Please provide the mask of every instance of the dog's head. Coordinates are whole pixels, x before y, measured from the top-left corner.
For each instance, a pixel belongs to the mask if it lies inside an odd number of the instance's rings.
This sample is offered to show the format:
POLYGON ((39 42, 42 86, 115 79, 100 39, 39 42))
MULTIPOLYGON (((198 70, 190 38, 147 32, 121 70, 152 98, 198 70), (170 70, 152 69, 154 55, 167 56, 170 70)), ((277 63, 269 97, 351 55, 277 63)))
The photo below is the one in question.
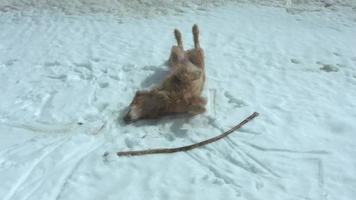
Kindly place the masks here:
POLYGON ((166 110, 167 112, 166 106, 168 102, 168 98, 166 94, 162 92, 154 90, 152 91, 137 91, 132 101, 129 106, 129 109, 127 113, 124 118, 124 122, 128 124, 136 121, 142 119, 151 119, 156 118, 165 114, 166 110))

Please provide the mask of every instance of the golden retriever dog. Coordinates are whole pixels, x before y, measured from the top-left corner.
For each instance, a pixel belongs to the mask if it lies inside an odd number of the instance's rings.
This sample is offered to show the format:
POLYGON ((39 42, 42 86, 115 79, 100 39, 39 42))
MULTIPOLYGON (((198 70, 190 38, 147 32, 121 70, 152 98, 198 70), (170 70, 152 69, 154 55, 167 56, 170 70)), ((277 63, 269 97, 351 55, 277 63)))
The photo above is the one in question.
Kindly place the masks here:
POLYGON ((157 118, 171 114, 186 113, 194 115, 205 112, 206 99, 201 96, 205 80, 204 52, 199 43, 199 30, 197 25, 194 25, 192 29, 194 41, 194 48, 185 51, 183 47, 182 37, 179 30, 175 29, 174 33, 177 44, 171 48, 171 52, 168 62, 170 69, 170 71, 161 84, 148 91, 137 91, 130 105, 127 113, 124 118, 124 122, 129 123, 142 119, 152 119, 157 118))

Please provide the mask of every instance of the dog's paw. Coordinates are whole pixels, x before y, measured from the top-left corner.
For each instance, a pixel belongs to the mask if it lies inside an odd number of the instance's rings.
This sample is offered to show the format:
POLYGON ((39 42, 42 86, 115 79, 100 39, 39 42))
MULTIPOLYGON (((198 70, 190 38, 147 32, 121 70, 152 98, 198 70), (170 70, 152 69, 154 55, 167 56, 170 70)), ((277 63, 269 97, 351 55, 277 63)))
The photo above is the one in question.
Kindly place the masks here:
POLYGON ((202 105, 191 105, 190 107, 189 105, 188 112, 190 114, 195 115, 200 114, 206 111, 206 108, 202 105))
POLYGON ((207 99, 203 97, 192 97, 194 98, 190 99, 191 104, 194 105, 200 105, 205 106, 207 103, 207 99))
POLYGON ((199 34, 199 30, 197 25, 195 23, 192 28, 193 35, 194 34, 199 34))

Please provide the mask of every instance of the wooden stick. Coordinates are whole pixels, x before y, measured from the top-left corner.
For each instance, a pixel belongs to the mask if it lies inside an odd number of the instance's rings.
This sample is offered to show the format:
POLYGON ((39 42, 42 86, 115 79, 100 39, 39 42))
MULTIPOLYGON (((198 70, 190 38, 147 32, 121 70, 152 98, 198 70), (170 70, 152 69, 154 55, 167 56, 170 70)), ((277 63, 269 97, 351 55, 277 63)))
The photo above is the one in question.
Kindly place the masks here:
POLYGON ((166 148, 152 149, 133 151, 127 151, 117 152, 116 154, 119 156, 135 156, 151 154, 157 154, 172 153, 186 151, 192 150, 192 149, 203 146, 221 139, 227 136, 232 133, 236 130, 240 128, 247 123, 259 115, 257 112, 255 112, 252 114, 244 120, 234 127, 220 135, 214 137, 194 144, 176 148, 166 148))

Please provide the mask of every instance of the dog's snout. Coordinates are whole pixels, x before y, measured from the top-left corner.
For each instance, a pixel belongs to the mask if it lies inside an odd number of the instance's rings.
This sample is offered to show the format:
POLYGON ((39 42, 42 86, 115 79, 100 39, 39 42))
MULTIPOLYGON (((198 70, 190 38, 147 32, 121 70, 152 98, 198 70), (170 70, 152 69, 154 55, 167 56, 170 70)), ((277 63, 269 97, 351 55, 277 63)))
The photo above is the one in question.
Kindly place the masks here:
POLYGON ((128 123, 132 122, 132 120, 129 114, 129 112, 123 119, 126 124, 130 124, 128 123))

